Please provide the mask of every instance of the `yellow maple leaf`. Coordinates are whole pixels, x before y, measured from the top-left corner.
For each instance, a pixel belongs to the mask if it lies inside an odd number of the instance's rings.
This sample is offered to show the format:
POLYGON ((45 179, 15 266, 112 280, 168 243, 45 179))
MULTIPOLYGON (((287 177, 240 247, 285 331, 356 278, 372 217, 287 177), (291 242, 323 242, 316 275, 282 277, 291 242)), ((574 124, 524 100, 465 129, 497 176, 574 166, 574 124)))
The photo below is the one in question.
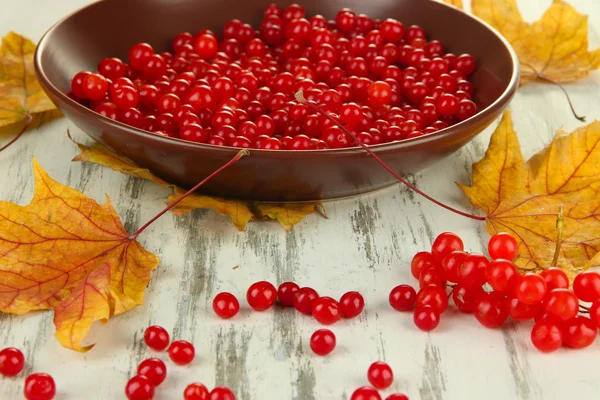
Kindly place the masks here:
POLYGON ((3 37, 0 49, 0 133, 19 124, 26 122, 24 129, 34 120, 38 125, 44 122, 61 115, 52 102, 42 90, 34 71, 33 58, 36 46, 29 40, 13 32, 3 37))
POLYGON ((493 26, 511 43, 518 55, 522 67, 521 72, 521 83, 541 79, 550 80, 554 82, 568 82, 582 78, 588 75, 590 71, 600 68, 600 49, 588 51, 588 17, 580 14, 571 6, 561 0, 555 0, 539 21, 528 23, 524 21, 514 0, 472 0, 471 7, 473 13, 493 26))
POLYGON ((29 205, 21 206, 8 202, 0 202, 0 311, 9 313, 22 314, 34 310, 53 309, 57 338, 64 347, 83 352, 91 349, 93 345, 83 346, 82 342, 95 320, 105 322, 111 317, 125 312, 142 303, 144 290, 150 278, 151 271, 157 267, 159 259, 145 249, 126 232, 108 197, 106 204, 101 205, 77 191, 53 180, 34 159, 33 163, 34 195, 29 205))
POLYGON ((463 5, 462 0, 441 0, 446 3, 454 6, 460 9, 463 9, 463 5))
MULTIPOLYGON (((289 230, 303 218, 313 213, 316 207, 320 207, 321 215, 326 215, 320 202, 296 204, 292 203, 278 204, 248 202, 237 200, 232 200, 216 197, 191 194, 176 205, 170 210, 176 215, 182 215, 197 209, 210 209, 224 216, 229 216, 237 230, 244 231, 250 220, 261 220, 266 218, 278 220, 285 230, 289 230)), ((90 162, 106 166, 116 171, 142 179, 150 180, 164 187, 171 187, 174 193, 169 196, 167 203, 172 204, 182 197, 186 190, 171 184, 154 175, 147 169, 138 166, 130 160, 117 154, 99 143, 95 143, 90 146, 83 145, 75 142, 82 152, 72 160, 90 162)))
POLYGON ((593 259, 600 250, 600 122, 595 122, 569 133, 560 130, 549 146, 535 155, 526 163, 522 157, 517 137, 512 125, 510 112, 505 112, 503 119, 492 136, 489 147, 483 159, 473 165, 472 186, 459 185, 474 205, 482 209, 486 214, 487 231, 491 234, 503 231, 512 233, 519 242, 519 257, 516 262, 521 270, 538 271, 551 266, 557 242, 556 224, 559 207, 564 205, 564 217, 558 265, 572 277, 578 272, 593 265, 593 259))

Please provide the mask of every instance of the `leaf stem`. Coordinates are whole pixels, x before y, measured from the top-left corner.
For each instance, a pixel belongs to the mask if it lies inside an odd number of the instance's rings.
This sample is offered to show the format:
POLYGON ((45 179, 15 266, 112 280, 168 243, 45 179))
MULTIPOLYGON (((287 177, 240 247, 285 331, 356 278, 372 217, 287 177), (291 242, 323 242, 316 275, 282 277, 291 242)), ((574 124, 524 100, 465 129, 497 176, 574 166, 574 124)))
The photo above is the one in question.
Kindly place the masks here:
POLYGON ((28 128, 33 120, 33 118, 31 114, 27 114, 26 116, 26 120, 25 124, 19 133, 11 140, 6 144, 0 148, 0 152, 1 152, 6 149, 19 139, 22 135, 28 128))
POLYGON ((570 96, 566 90, 563 85, 551 79, 546 77, 541 74, 531 65, 526 63, 521 63, 525 66, 533 70, 536 76, 536 78, 555 85, 561 89, 565 96, 567 100, 572 113, 575 118, 582 122, 586 122, 586 117, 578 115, 576 112, 570 96))
POLYGON ((249 150, 243 149, 238 152, 236 156, 213 172, 203 180, 196 185, 181 196, 175 201, 160 212, 146 223, 140 228, 134 234, 130 236, 130 240, 136 240, 139 235, 149 226, 155 221, 171 209, 185 198, 187 197, 203 185, 221 172, 225 169, 237 162, 242 157, 250 154, 249 150))
POLYGON ((382 166, 393 176, 399 181, 414 191, 437 205, 457 214, 474 220, 485 221, 485 217, 476 216, 453 208, 437 200, 423 192, 419 189, 393 171, 389 166, 366 145, 359 141, 356 135, 343 126, 339 121, 334 118, 315 104, 306 100, 300 90, 295 96, 298 101, 299 102, 308 106, 322 115, 331 121, 339 127, 357 143, 382 166))
POLYGON ((554 256, 552 262, 551 266, 556 268, 558 261, 560 251, 562 239, 562 235, 564 220, 564 205, 560 203, 558 211, 556 224, 557 232, 557 238, 554 256))

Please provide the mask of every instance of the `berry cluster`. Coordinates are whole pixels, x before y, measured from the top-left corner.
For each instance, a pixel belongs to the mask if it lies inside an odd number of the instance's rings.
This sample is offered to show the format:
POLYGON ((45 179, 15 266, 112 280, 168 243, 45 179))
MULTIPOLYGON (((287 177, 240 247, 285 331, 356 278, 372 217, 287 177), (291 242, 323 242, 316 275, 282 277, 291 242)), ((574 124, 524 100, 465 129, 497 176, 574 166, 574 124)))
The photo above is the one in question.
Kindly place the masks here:
MULTIPOLYGON (((354 318, 362 312, 365 303, 362 295, 355 291, 348 292, 343 295, 339 302, 330 297, 322 297, 311 287, 299 287, 295 282, 284 282, 277 288, 268 281, 259 281, 251 285, 247 291, 246 298, 250 307, 257 311, 264 311, 272 307, 278 301, 282 307, 293 307, 302 314, 311 315, 320 323, 324 325, 331 325, 343 318, 354 318)), ((229 319, 236 315, 240 308, 239 302, 233 294, 226 292, 221 292, 214 297, 213 304, 213 310, 220 318, 229 319)), ((310 343, 311 348, 317 355, 327 355, 335 348, 336 340, 335 335, 329 329, 322 329, 317 331, 312 335, 310 343)))
MULTIPOLYGON (((393 372, 390 366, 384 362, 379 361, 372 364, 369 368, 367 373, 367 377, 372 386, 364 386, 355 390, 351 396, 350 400, 381 400, 382 398, 378 391, 379 390, 384 390, 390 387, 393 382, 393 372)), ((388 396, 385 400, 408 400, 407 395, 395 393, 388 396)))
MULTIPOLYGON (((157 358, 149 358, 140 363, 137 370, 137 374, 128 381, 125 388, 125 394, 129 400, 149 400, 153 399, 155 392, 155 387, 159 386, 165 379, 167 374, 167 368, 164 362, 157 358)), ((168 332, 162 327, 156 325, 148 327, 144 333, 144 340, 148 347, 157 351, 163 351, 168 348, 168 352, 170 360, 178 365, 186 365, 192 362, 195 356, 195 350, 193 345, 186 341, 182 340, 170 342, 170 338, 168 332)), ((185 388, 183 396, 184 400, 235 400, 235 396, 231 390, 225 387, 218 387, 210 391, 203 385, 199 383, 192 383, 185 388)))
POLYGON ((573 348, 585 348, 593 343, 600 327, 600 273, 588 271, 577 274, 570 291, 568 277, 560 268, 550 267, 539 274, 531 273, 520 274, 512 261, 517 255, 518 247, 515 238, 507 233, 497 233, 489 240, 488 249, 491 260, 481 254, 464 252, 463 242, 455 233, 445 232, 436 237, 430 252, 419 252, 412 258, 411 273, 419 282, 419 292, 409 285, 399 285, 390 292, 389 301, 392 307, 399 311, 414 310, 414 323, 421 330, 430 331, 436 328, 440 321, 440 316, 448 306, 450 295, 460 312, 472 313, 481 324, 489 328, 498 328, 510 316, 514 321, 536 320, 531 335, 532 344, 542 352, 551 352, 564 345, 573 348), (447 294, 446 287, 451 287, 451 294, 447 294), (579 302, 591 303, 590 308, 579 302))
POLYGON ((137 43, 129 50, 129 65, 116 58, 105 58, 99 64, 97 73, 83 71, 73 76, 70 96, 104 116, 147 131, 195 142, 242 148, 301 150, 356 147, 355 140, 330 121, 303 104, 294 101, 294 93, 302 92, 309 101, 320 106, 356 135, 361 144, 371 145, 407 139, 438 131, 474 115, 478 109, 472 99, 473 87, 467 78, 475 71, 476 61, 471 55, 446 53, 443 44, 436 40, 428 41, 422 28, 414 25, 407 28, 395 19, 377 20, 344 8, 330 22, 318 14, 307 20, 302 6, 293 4, 282 10, 272 3, 266 9, 258 31, 236 19, 229 20, 223 28, 220 41, 214 32, 204 29, 194 35, 183 31, 172 40, 172 52, 157 53, 148 43, 137 43))
MULTIPOLYGON (((51 400, 55 397, 56 391, 56 386, 52 377, 45 373, 33 373, 25 378, 24 393, 24 397, 28 400, 51 400)), ((18 349, 13 347, 5 348, 0 351, 0 375, 11 377, 18 375, 23 370, 25 363, 25 359, 23 353, 18 349)))

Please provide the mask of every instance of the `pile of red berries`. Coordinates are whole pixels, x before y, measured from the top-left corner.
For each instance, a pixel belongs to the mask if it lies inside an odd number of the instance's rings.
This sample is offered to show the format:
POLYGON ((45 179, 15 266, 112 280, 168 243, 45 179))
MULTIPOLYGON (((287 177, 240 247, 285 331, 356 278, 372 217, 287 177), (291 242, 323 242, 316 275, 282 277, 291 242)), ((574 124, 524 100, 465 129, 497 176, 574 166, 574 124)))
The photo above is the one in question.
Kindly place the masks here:
MULTIPOLYGON (((56 386, 53 378, 49 375, 45 373, 32 373, 25 379, 24 392, 24 397, 28 400, 51 400, 55 397, 56 391, 56 386)), ((16 376, 23 370, 25 363, 25 359, 23 353, 18 349, 13 347, 5 348, 0 351, 0 375, 10 377, 16 376)))
MULTIPOLYGON (((250 307, 257 311, 264 311, 270 308, 278 301, 282 307, 293 307, 302 314, 311 315, 320 323, 324 325, 331 325, 343 318, 353 318, 359 315, 364 308, 364 298, 359 292, 353 291, 345 293, 341 298, 339 302, 330 297, 322 297, 311 287, 299 287, 295 282, 284 282, 277 288, 268 281, 260 281, 251 285, 247 291, 246 299, 250 307)), ((229 319, 236 315, 240 308, 239 302, 233 294, 226 292, 221 292, 213 299, 213 310, 220 318, 229 319)), ((336 342, 335 335, 329 329, 320 329, 313 334, 310 342, 311 348, 316 354, 323 355, 329 354, 335 347, 336 342)))
MULTIPOLYGON (((128 381, 125 388, 125 394, 129 400, 149 400, 153 399, 155 392, 155 387, 159 386, 165 379, 167 374, 167 368, 164 362, 157 358, 149 358, 140 363, 137 370, 137 374, 128 381)), ((149 326, 144 333, 144 340, 148 347, 157 351, 163 351, 168 348, 168 352, 170 360, 178 365, 186 365, 192 362, 195 356, 195 350, 193 345, 186 341, 182 340, 170 342, 170 338, 168 333, 163 327, 157 326, 149 326)), ((185 388, 183 395, 184 400, 235 400, 235 396, 231 390, 225 387, 218 387, 210 391, 203 384, 197 383, 192 383, 185 388)))
POLYGON ((420 292, 408 285, 397 286, 390 293, 389 300, 392 307, 399 311, 414 310, 414 324, 423 331, 431 331, 439 325, 441 313, 448 307, 450 295, 460 312, 472 313, 481 324, 489 328, 498 328, 510 316, 514 321, 536 320, 531 335, 532 344, 541 351, 552 352, 563 345, 573 348, 585 348, 593 343, 600 327, 600 274, 588 270, 577 275, 570 290, 569 280, 565 272, 558 268, 550 267, 539 274, 531 273, 520 274, 512 261, 517 255, 518 247, 515 238, 507 233, 497 233, 489 240, 488 249, 491 260, 481 254, 464 252, 463 241, 455 234, 446 231, 436 238, 430 252, 418 252, 411 261, 411 273, 419 282, 420 292), (451 294, 447 294, 447 287, 451 287, 451 294), (591 303, 590 308, 580 302, 591 303))
MULTIPOLYGON (((369 368, 367 373, 367 377, 372 386, 364 386, 355 390, 351 396, 350 400, 381 400, 382 398, 378 390, 384 390, 390 387, 393 382, 393 372, 390 366, 384 362, 379 361, 372 364, 369 368)), ((388 396, 385 400, 408 400, 407 395, 396 393, 388 396)))
POLYGON ((219 40, 215 33, 205 29, 194 35, 183 31, 172 40, 172 52, 157 53, 148 43, 137 43, 129 50, 129 65, 116 58, 105 58, 98 64, 98 73, 78 72, 71 81, 71 97, 106 117, 158 134, 195 142, 243 148, 302 150, 350 147, 359 145, 340 128, 308 106, 294 101, 294 93, 302 92, 307 100, 318 105, 355 134, 361 143, 371 145, 407 139, 435 132, 473 116, 477 110, 472 99, 473 87, 468 78, 476 68, 475 58, 467 54, 458 56, 446 52, 443 44, 436 40, 427 40, 425 31, 419 26, 406 27, 395 19, 377 20, 344 8, 330 22, 318 14, 307 20, 302 6, 293 4, 283 10, 271 3, 266 9, 258 30, 236 19, 226 22, 219 40))

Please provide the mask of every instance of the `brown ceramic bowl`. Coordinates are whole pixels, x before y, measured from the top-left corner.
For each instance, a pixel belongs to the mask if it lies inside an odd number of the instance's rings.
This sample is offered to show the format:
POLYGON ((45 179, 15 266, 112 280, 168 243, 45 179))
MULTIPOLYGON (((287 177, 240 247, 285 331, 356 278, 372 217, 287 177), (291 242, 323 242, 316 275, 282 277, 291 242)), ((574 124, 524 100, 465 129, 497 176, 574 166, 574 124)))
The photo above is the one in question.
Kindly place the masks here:
MULTIPOLYGON (((94 139, 145 167, 167 181, 186 187, 191 187, 234 156, 238 149, 199 144, 158 136, 103 117, 67 97, 71 78, 80 70, 95 70, 99 61, 107 56, 126 59, 129 47, 140 41, 149 42, 157 51, 165 51, 176 34, 183 31, 196 32, 204 27, 219 32, 226 21, 235 17, 258 27, 265 6, 274 0, 103 0, 94 3, 68 16, 50 29, 40 41, 35 57, 35 68, 43 88, 66 116, 94 139)), ((396 18, 408 26, 414 23, 422 26, 431 37, 441 40, 448 50, 456 54, 469 53, 477 58, 478 68, 472 79, 476 92, 475 100, 480 111, 476 116, 446 129, 411 140, 373 146, 373 150, 395 170, 403 174, 416 173, 457 150, 494 121, 508 104, 517 89, 519 71, 517 57, 506 40, 484 22, 447 5, 430 0, 372 0, 359 2, 352 0, 307 0, 298 2, 305 8, 308 17, 319 13, 331 19, 340 8, 348 7, 374 18, 396 18)), ((202 193, 240 199, 267 201, 302 201, 337 198, 359 194, 388 186, 397 181, 361 148, 345 149, 302 151, 279 151, 255 150, 202 188, 202 193)), ((288 0, 275 1, 283 8, 293 2, 288 0)))

